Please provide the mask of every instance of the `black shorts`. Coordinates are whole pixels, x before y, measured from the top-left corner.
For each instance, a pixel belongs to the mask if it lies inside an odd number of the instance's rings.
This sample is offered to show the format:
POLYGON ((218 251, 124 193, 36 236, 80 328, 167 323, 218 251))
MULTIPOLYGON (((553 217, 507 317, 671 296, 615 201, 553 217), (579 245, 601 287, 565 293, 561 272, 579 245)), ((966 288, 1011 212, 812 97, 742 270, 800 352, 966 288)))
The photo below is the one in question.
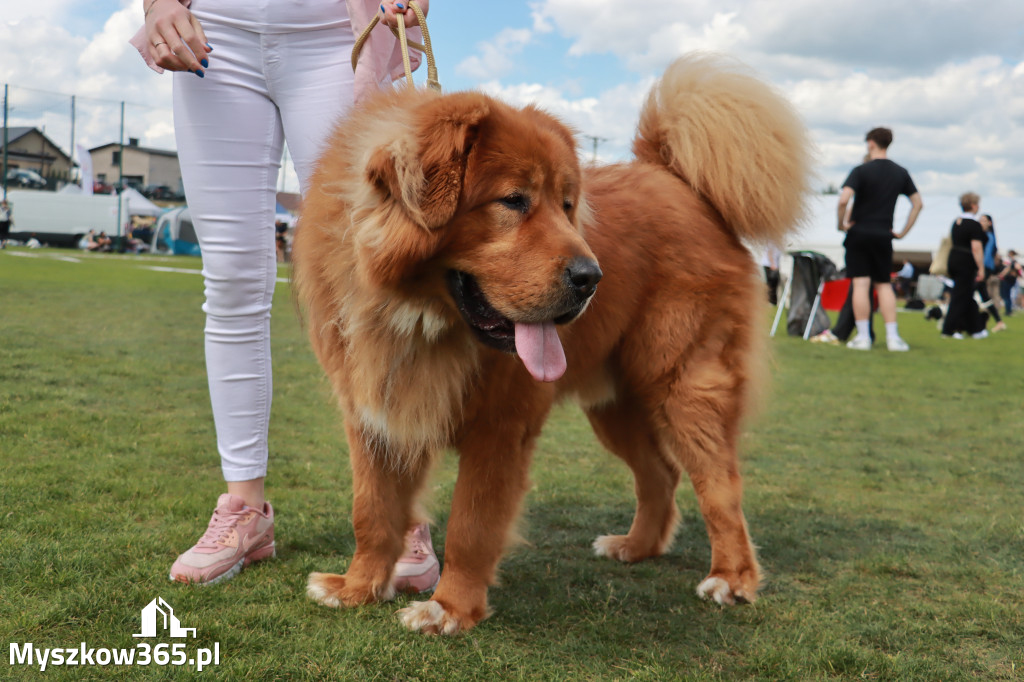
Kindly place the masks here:
POLYGON ((844 241, 844 245, 846 249, 846 271, 847 277, 869 277, 873 283, 891 282, 893 249, 891 233, 878 230, 858 230, 855 226, 847 235, 844 241))

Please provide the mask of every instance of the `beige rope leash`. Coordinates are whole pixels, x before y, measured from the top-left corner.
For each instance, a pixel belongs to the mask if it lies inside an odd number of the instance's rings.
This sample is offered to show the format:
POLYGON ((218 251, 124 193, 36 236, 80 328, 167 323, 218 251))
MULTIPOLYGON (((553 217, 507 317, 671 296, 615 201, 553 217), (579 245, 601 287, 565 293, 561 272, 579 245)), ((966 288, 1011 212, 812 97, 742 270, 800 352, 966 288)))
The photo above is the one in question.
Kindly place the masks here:
MULTIPOLYGON (((408 40, 403 16, 399 22, 397 29, 389 27, 393 34, 398 38, 401 49, 404 69, 407 80, 410 87, 415 87, 412 75, 411 63, 408 51, 410 47, 419 51, 425 55, 427 63, 427 87, 440 91, 441 86, 438 80, 437 70, 424 13, 415 0, 409 0, 408 5, 417 17, 423 38, 423 44, 408 40)), ((356 69, 359 55, 371 31, 380 20, 380 14, 375 14, 374 18, 357 39, 352 51, 351 61, 353 70, 356 69)))

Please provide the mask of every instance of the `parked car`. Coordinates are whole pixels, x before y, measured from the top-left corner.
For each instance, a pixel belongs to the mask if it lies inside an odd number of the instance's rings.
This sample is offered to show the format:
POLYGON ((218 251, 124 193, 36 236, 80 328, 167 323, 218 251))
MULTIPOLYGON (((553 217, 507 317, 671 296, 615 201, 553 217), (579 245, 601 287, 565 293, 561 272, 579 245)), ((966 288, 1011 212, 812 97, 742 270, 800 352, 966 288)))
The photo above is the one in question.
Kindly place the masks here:
POLYGON ((114 190, 113 186, 103 181, 96 180, 93 184, 93 194, 112 194, 114 190))
POLYGON ((130 180, 122 179, 113 182, 112 187, 115 192, 120 193, 125 187, 129 187, 137 191, 142 192, 141 184, 135 180, 130 180))
POLYGON ((142 190, 142 193, 145 197, 156 200, 176 201, 182 198, 177 192, 168 186, 164 185, 149 185, 142 190))
POLYGON ((8 186, 12 185, 24 188, 41 189, 46 187, 47 181, 35 171, 27 169, 12 169, 8 171, 6 178, 8 186))

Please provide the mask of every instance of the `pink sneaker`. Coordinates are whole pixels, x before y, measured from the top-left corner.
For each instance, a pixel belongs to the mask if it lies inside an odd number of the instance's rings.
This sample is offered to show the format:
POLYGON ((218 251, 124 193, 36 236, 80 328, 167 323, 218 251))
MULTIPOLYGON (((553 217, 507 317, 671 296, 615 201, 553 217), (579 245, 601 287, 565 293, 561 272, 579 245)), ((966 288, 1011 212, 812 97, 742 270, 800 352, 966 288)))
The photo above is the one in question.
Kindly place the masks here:
POLYGON ((207 585, 232 578, 252 562, 275 556, 274 531, 274 512, 268 501, 261 512, 246 506, 242 498, 226 493, 221 495, 207 529, 196 545, 178 557, 172 566, 170 573, 171 580, 185 583, 207 585))
POLYGON ((439 581, 440 567, 432 546, 428 524, 424 523, 415 526, 407 532, 405 539, 406 550, 396 564, 392 585, 397 592, 417 593, 433 590, 439 581))

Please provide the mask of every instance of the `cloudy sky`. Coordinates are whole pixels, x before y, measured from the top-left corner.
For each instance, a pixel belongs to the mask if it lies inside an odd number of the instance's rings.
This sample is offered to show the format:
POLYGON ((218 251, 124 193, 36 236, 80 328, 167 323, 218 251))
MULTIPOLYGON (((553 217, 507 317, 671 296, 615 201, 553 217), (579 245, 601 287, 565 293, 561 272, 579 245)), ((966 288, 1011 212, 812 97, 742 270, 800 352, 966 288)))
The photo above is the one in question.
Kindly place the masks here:
MULTIPOLYGON (((924 195, 955 195, 970 188, 986 196, 1024 196, 1024 3, 1019 0, 861 0, 857 2, 824 2, 820 0, 664 0, 642 6, 634 0, 433 0, 430 25, 443 86, 448 90, 480 88, 516 103, 535 101, 578 128, 584 156, 591 158, 597 137, 597 156, 606 161, 626 158, 638 107, 646 90, 669 61, 688 50, 707 49, 728 52, 749 63, 792 100, 812 132, 819 158, 816 187, 838 186, 864 153, 863 134, 872 126, 887 125, 896 132, 889 156, 909 168, 924 195)), ((142 21, 142 0, 34 0, 5 3, 0 32, 0 80, 9 85, 10 124, 44 127, 47 135, 67 150, 72 138, 70 95, 75 95, 74 140, 90 148, 118 140, 121 101, 125 102, 125 136, 138 137, 143 145, 173 149, 169 77, 150 72, 126 41, 142 21)))

